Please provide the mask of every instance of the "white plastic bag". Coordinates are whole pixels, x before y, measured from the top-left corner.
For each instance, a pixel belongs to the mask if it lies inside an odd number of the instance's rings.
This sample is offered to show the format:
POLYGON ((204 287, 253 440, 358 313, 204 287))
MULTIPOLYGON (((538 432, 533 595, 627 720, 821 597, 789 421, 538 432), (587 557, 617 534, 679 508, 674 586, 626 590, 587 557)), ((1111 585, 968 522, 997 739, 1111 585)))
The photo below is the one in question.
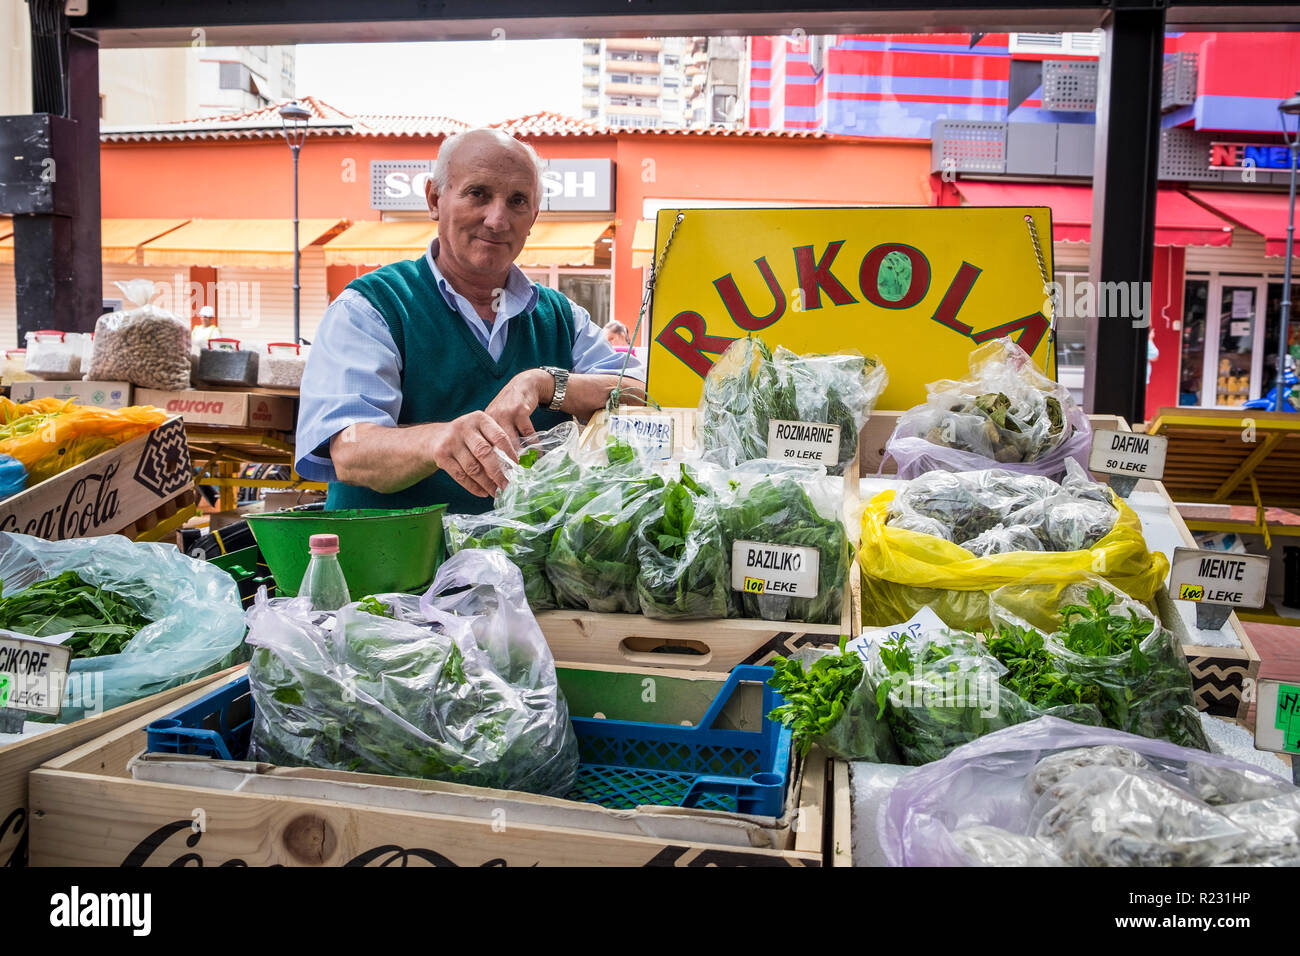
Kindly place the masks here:
POLYGON ((877 819, 880 840, 890 865, 927 866, 1045 864, 1057 857, 1070 865, 1214 865, 1300 862, 1300 793, 1291 783, 1244 762, 1121 732, 1044 717, 976 739, 943 759, 909 772, 894 786, 877 819))
POLYGON ((154 285, 151 280, 138 279, 115 283, 133 307, 127 311, 110 313, 99 317, 95 330, 93 356, 89 376, 91 380, 126 380, 139 387, 167 390, 182 390, 189 387, 191 366, 189 325, 171 313, 152 304, 154 285))
POLYGON ((1066 389, 1039 372, 1029 355, 1007 337, 986 343, 970 353, 970 374, 961 381, 941 380, 927 385, 927 401, 903 413, 886 445, 885 458, 894 458, 900 478, 909 479, 933 471, 963 472, 993 468, 1060 479, 1069 458, 1086 465, 1091 443, 1091 426, 1066 389))
POLYGON ((577 773, 578 749, 550 650, 526 602, 520 571, 498 549, 471 549, 456 554, 441 566, 429 591, 421 598, 403 594, 378 595, 386 614, 371 613, 372 603, 350 603, 335 613, 314 613, 307 598, 266 600, 262 595, 248 614, 248 643, 255 648, 248 672, 255 708, 252 757, 276 763, 448 780, 466 784, 566 796, 577 773))

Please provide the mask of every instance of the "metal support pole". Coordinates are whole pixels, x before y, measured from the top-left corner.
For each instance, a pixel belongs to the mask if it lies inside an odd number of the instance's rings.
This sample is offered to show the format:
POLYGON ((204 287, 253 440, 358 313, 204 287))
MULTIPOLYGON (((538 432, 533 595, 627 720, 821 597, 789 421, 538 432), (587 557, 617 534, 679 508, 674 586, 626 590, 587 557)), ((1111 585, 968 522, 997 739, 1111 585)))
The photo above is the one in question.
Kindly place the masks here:
POLYGON ((1289 182, 1289 209, 1287 237, 1284 247, 1285 264, 1281 308, 1281 318, 1277 372, 1276 397, 1275 410, 1279 412, 1286 410, 1286 359, 1288 354, 1288 328, 1291 305, 1292 271, 1292 262, 1294 254, 1294 225, 1297 188, 1297 164, 1300 157, 1300 131, 1298 131, 1296 142, 1290 143, 1291 164, 1289 182))
POLYGON ((1153 272, 1156 189, 1159 144, 1165 22, 1165 5, 1135 0, 1114 0, 1114 8, 1105 29, 1105 42, 1100 64, 1096 119, 1093 223, 1091 233, 1090 278, 1102 290, 1122 290, 1126 295, 1096 295, 1099 314, 1086 320, 1085 406, 1094 413, 1115 413, 1133 422, 1144 420, 1149 314, 1141 315, 1132 302, 1145 303, 1153 272), (1123 315, 1104 315, 1105 305, 1122 301, 1129 304, 1123 315))
POLYGON ((15 248, 14 261, 17 343, 23 346, 25 333, 45 329, 92 332, 102 307, 101 221, 100 216, 98 43, 92 38, 68 31, 61 5, 44 0, 32 5, 33 93, 34 114, 49 114, 51 151, 39 175, 53 192, 53 204, 14 218, 15 248))
POLYGON ((299 237, 299 196, 298 173, 299 145, 292 145, 294 187, 293 185, 294 201, 293 228, 294 234, 294 266, 293 281, 294 309, 293 313, 294 323, 294 344, 300 343, 300 260, 299 237))

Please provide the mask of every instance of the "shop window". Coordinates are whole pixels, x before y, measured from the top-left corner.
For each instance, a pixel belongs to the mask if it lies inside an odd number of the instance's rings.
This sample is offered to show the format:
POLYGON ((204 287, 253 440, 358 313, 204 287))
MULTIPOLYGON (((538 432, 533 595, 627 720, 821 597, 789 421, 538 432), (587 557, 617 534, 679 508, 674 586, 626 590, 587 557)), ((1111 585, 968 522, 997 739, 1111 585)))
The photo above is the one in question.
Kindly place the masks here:
POLYGON ((1202 404, 1202 386, 1203 382, 1209 284, 1209 279, 1188 279, 1185 283, 1181 352, 1179 395, 1178 404, 1182 406, 1194 406, 1202 404))
POLYGON ((1217 340, 1216 389, 1213 403, 1220 406, 1239 406, 1257 394, 1257 386, 1253 379, 1259 303, 1251 279, 1237 285, 1225 279, 1219 290, 1219 324, 1217 340))
MULTIPOLYGON (((1283 284, 1279 281, 1271 281, 1267 287, 1264 336, 1265 351, 1260 394, 1267 394, 1276 382, 1279 331, 1280 327, 1283 284)), ((1300 367, 1300 283, 1292 283, 1291 306, 1288 327, 1288 352, 1300 367)))
POLYGON ((587 309, 596 324, 603 327, 609 320, 610 286, 610 275, 574 274, 562 274, 558 276, 559 291, 576 303, 587 309))

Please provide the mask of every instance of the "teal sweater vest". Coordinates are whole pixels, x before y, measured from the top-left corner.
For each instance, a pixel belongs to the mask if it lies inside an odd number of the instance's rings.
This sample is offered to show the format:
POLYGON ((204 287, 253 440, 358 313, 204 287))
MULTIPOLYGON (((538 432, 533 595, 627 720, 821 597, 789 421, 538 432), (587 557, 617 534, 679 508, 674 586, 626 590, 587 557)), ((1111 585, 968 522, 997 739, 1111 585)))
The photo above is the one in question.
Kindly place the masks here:
MULTIPOLYGON (((442 295, 424 257, 391 264, 353 280, 348 287, 358 290, 383 316, 402 360, 400 425, 450 421, 467 413, 485 409, 512 377, 523 371, 545 365, 572 369, 573 313, 565 296, 544 286, 532 312, 511 318, 507 343, 499 361, 494 360, 461 317, 454 312, 442 295)), ((492 499, 474 496, 442 470, 395 494, 382 494, 365 487, 330 482, 327 509, 379 508, 399 509, 446 503, 450 513, 479 513, 492 509, 492 499)), ((531 415, 532 424, 539 432, 571 418, 541 407, 531 415)))

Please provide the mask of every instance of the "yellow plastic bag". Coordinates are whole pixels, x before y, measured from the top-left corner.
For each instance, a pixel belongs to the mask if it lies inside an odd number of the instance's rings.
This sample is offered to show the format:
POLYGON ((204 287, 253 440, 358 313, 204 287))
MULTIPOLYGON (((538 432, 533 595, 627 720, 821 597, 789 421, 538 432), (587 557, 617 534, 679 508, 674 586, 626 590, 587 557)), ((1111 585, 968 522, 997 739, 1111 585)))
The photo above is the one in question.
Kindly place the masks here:
POLYGON ((150 406, 134 406, 114 410, 74 404, 70 401, 53 398, 42 398, 22 405, 0 397, 0 453, 19 460, 27 471, 27 488, 32 486, 157 427, 166 419, 165 412, 150 406))
POLYGON ((1011 552, 980 557, 945 539, 885 525, 888 507, 897 492, 889 490, 876 495, 863 511, 859 561, 861 569, 862 619, 863 626, 885 626, 905 621, 928 604, 949 627, 978 631, 989 626, 989 592, 1024 579, 1071 581, 1095 573, 1138 600, 1148 601, 1163 584, 1169 565, 1163 554, 1148 551, 1137 515, 1119 497, 1110 496, 1119 513, 1114 527, 1090 549, 1064 552, 1011 552))

